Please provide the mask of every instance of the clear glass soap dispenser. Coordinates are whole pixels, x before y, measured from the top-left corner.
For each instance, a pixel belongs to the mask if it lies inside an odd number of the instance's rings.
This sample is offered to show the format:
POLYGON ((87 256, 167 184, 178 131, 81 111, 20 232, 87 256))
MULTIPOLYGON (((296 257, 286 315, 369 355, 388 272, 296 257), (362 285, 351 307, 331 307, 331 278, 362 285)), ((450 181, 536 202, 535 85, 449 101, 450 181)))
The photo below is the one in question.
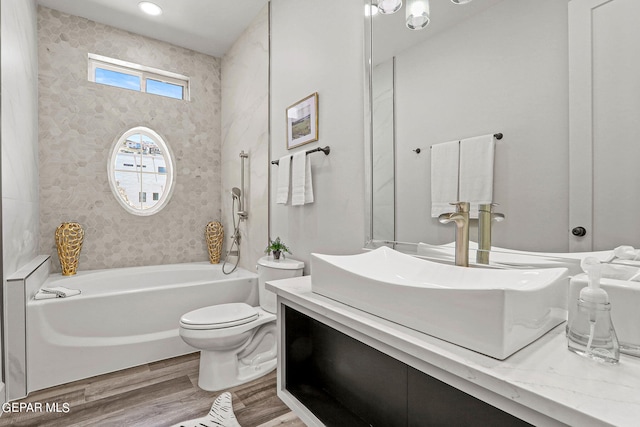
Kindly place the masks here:
POLYGON ((599 361, 613 364, 618 363, 620 354, 618 341, 610 314, 611 306, 607 293, 600 286, 601 266, 599 260, 593 257, 587 257, 580 264, 589 277, 589 286, 582 289, 578 301, 578 306, 573 318, 569 319, 569 323, 567 335, 569 350, 586 357, 599 361))

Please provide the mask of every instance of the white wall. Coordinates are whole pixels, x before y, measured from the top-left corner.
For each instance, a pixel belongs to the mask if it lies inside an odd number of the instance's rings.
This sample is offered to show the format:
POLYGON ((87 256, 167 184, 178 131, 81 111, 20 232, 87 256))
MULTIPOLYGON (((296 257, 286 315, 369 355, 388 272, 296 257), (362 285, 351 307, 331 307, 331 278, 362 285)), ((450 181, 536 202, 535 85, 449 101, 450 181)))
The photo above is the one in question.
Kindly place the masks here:
POLYGON ((311 0, 271 0, 271 100, 270 104, 271 158, 276 159, 284 155, 327 145, 331 146, 331 154, 313 153, 311 159, 315 203, 303 206, 296 206, 275 204, 277 166, 271 166, 270 234, 273 240, 278 236, 292 249, 292 257, 306 262, 305 271, 309 272, 310 253, 352 253, 363 247, 365 237, 364 154, 363 141, 364 135, 363 112, 364 96, 363 3, 358 0, 329 0, 320 2, 311 0), (291 150, 286 150, 285 108, 315 92, 319 93, 319 141, 291 150))
POLYGON ((2 201, 2 220, 3 282, 6 286, 5 279, 35 257, 38 244, 38 89, 37 33, 36 22, 37 9, 34 0, 2 0, 0 4, 1 100, 2 201))
POLYGON ((397 240, 442 243, 454 240, 455 227, 443 225, 430 216, 430 145, 463 138, 497 132, 504 132, 504 139, 496 143, 494 201, 500 204, 495 210, 506 214, 506 220, 493 226, 493 243, 498 246, 533 250, 568 251, 568 83, 567 0, 505 0, 451 30, 442 33, 398 55, 396 60, 397 164, 397 240), (411 150, 422 147, 422 154, 417 155, 411 150))
MULTIPOLYGON (((248 213, 248 219, 240 224, 241 239, 240 246, 240 266, 254 272, 257 259, 264 255, 263 251, 268 242, 268 184, 269 160, 269 8, 267 4, 222 59, 222 143, 221 158, 222 180, 222 214, 225 238, 224 256, 229 245, 233 229, 231 213, 232 203, 230 192, 233 187, 240 187, 240 150, 244 151, 250 155, 245 161, 245 209, 248 213)), ((235 262, 235 258, 230 257, 230 261, 235 262)))

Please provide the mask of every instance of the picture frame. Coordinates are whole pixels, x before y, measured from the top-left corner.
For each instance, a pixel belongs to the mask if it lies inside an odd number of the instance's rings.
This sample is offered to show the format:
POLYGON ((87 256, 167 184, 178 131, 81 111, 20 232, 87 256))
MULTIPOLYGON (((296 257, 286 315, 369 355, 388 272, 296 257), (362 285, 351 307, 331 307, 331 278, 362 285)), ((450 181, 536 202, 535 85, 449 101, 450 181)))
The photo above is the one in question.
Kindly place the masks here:
POLYGON ((318 140, 318 93, 316 92, 289 106, 286 110, 285 115, 287 134, 287 149, 292 149, 318 140))

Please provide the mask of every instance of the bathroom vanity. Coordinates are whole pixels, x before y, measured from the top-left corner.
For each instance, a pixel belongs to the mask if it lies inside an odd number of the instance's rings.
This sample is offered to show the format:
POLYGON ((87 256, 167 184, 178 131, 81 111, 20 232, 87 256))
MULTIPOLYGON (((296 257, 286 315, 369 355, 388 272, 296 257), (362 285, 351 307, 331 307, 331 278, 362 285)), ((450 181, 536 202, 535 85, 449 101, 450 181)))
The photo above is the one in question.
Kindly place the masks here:
POLYGON ((564 323, 558 326, 528 346, 501 361, 399 325, 311 292, 311 276, 268 282, 266 288, 278 294, 278 327, 280 331, 278 368, 278 395, 309 426, 372 426, 473 425, 564 425, 589 426, 601 425, 636 426, 640 417, 640 359, 622 354, 619 365, 607 366, 581 357, 567 350, 564 323))

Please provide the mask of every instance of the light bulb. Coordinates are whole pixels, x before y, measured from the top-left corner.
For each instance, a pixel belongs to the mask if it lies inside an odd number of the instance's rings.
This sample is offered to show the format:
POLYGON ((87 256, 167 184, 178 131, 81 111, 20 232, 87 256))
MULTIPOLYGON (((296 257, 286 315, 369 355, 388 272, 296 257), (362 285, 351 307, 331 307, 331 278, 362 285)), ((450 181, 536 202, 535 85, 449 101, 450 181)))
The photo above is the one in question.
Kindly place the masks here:
POLYGON ((377 3, 377 1, 373 0, 375 1, 371 1, 371 4, 367 3, 366 5, 365 3, 365 15, 366 17, 371 16, 375 16, 378 14, 379 10, 377 3))
POLYGON ((381 14, 392 14, 398 11, 402 6, 402 0, 380 0, 378 3, 378 8, 381 14))
POLYGON ((406 10, 406 24, 409 29, 415 30, 419 30, 427 26, 430 21, 430 9, 429 0, 408 0, 406 10))
POLYGON ((145 13, 152 16, 158 16, 162 14, 163 12, 161 7, 154 3, 146 1, 141 1, 143 2, 138 3, 138 7, 145 13))

